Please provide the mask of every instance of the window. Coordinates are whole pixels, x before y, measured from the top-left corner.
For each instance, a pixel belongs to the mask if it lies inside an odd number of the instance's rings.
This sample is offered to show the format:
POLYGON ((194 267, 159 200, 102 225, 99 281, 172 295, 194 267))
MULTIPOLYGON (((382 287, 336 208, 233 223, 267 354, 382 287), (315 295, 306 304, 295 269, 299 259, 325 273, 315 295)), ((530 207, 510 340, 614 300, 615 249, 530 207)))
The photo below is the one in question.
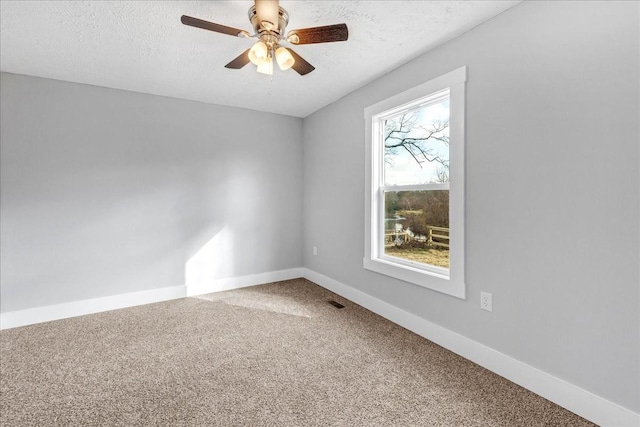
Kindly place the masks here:
POLYGON ((464 127, 466 67, 462 67, 428 82, 382 101, 365 109, 366 160, 367 170, 366 188, 365 243, 364 268, 461 298, 465 298, 464 271, 464 127))

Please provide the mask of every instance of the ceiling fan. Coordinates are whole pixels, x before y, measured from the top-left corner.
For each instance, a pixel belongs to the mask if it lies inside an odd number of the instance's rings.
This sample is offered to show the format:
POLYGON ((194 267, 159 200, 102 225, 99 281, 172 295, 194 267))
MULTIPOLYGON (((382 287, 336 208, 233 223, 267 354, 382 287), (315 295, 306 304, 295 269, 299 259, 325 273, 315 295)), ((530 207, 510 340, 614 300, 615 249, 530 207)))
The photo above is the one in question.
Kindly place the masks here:
POLYGON ((344 41, 348 40, 348 29, 345 23, 332 25, 291 30, 285 37, 285 30, 289 20, 289 16, 286 10, 279 6, 278 0, 255 0, 255 4, 248 10, 248 17, 256 33, 252 34, 246 31, 206 21, 185 15, 181 16, 181 22, 186 25, 229 35, 246 38, 257 38, 258 40, 253 46, 225 65, 226 68, 239 69, 251 62, 257 66, 257 71, 264 74, 272 75, 274 58, 281 70, 292 68, 301 75, 306 75, 316 68, 291 49, 280 45, 283 41, 296 45, 344 41))

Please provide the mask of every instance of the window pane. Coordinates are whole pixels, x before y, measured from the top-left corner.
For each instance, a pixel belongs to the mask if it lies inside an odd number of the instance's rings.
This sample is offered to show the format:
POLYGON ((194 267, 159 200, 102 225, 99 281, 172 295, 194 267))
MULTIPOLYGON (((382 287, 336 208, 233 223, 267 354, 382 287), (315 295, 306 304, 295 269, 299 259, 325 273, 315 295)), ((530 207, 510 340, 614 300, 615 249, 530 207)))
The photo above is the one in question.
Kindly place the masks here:
POLYGON ((384 191, 385 210, 384 227, 384 254, 402 259, 445 268, 449 268, 449 190, 426 190, 422 191, 384 191))
POLYGON ((384 185, 407 185, 448 182, 449 154, 449 99, 448 95, 434 102, 404 112, 384 120, 384 185))

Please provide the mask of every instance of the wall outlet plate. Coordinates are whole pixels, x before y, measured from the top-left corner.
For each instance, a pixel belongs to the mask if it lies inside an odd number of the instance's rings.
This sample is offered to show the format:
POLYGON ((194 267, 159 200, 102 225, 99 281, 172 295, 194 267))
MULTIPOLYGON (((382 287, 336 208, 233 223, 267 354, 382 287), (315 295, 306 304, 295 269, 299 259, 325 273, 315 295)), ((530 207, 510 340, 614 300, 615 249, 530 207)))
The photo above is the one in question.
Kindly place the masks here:
POLYGON ((480 294, 480 308, 487 311, 491 312, 492 310, 492 293, 482 292, 480 294))

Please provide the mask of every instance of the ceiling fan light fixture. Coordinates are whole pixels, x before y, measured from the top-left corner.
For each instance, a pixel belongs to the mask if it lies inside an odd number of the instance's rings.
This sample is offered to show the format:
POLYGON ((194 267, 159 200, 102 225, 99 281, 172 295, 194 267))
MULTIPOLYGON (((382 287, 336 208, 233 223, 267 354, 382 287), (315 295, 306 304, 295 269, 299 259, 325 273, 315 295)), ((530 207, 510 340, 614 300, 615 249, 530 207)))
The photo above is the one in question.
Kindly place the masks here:
POLYGON ((257 66, 257 72, 268 75, 273 75, 273 63, 272 58, 270 55, 266 58, 267 59, 257 66))
POLYGON ((276 53, 275 51, 276 60, 280 69, 284 71, 290 69, 294 65, 295 61, 289 50, 282 46, 277 48, 276 53))
POLYGON ((250 61, 254 64, 258 66, 262 64, 267 60, 268 56, 268 48, 266 44, 262 41, 258 41, 253 45, 249 51, 248 56, 250 61))

